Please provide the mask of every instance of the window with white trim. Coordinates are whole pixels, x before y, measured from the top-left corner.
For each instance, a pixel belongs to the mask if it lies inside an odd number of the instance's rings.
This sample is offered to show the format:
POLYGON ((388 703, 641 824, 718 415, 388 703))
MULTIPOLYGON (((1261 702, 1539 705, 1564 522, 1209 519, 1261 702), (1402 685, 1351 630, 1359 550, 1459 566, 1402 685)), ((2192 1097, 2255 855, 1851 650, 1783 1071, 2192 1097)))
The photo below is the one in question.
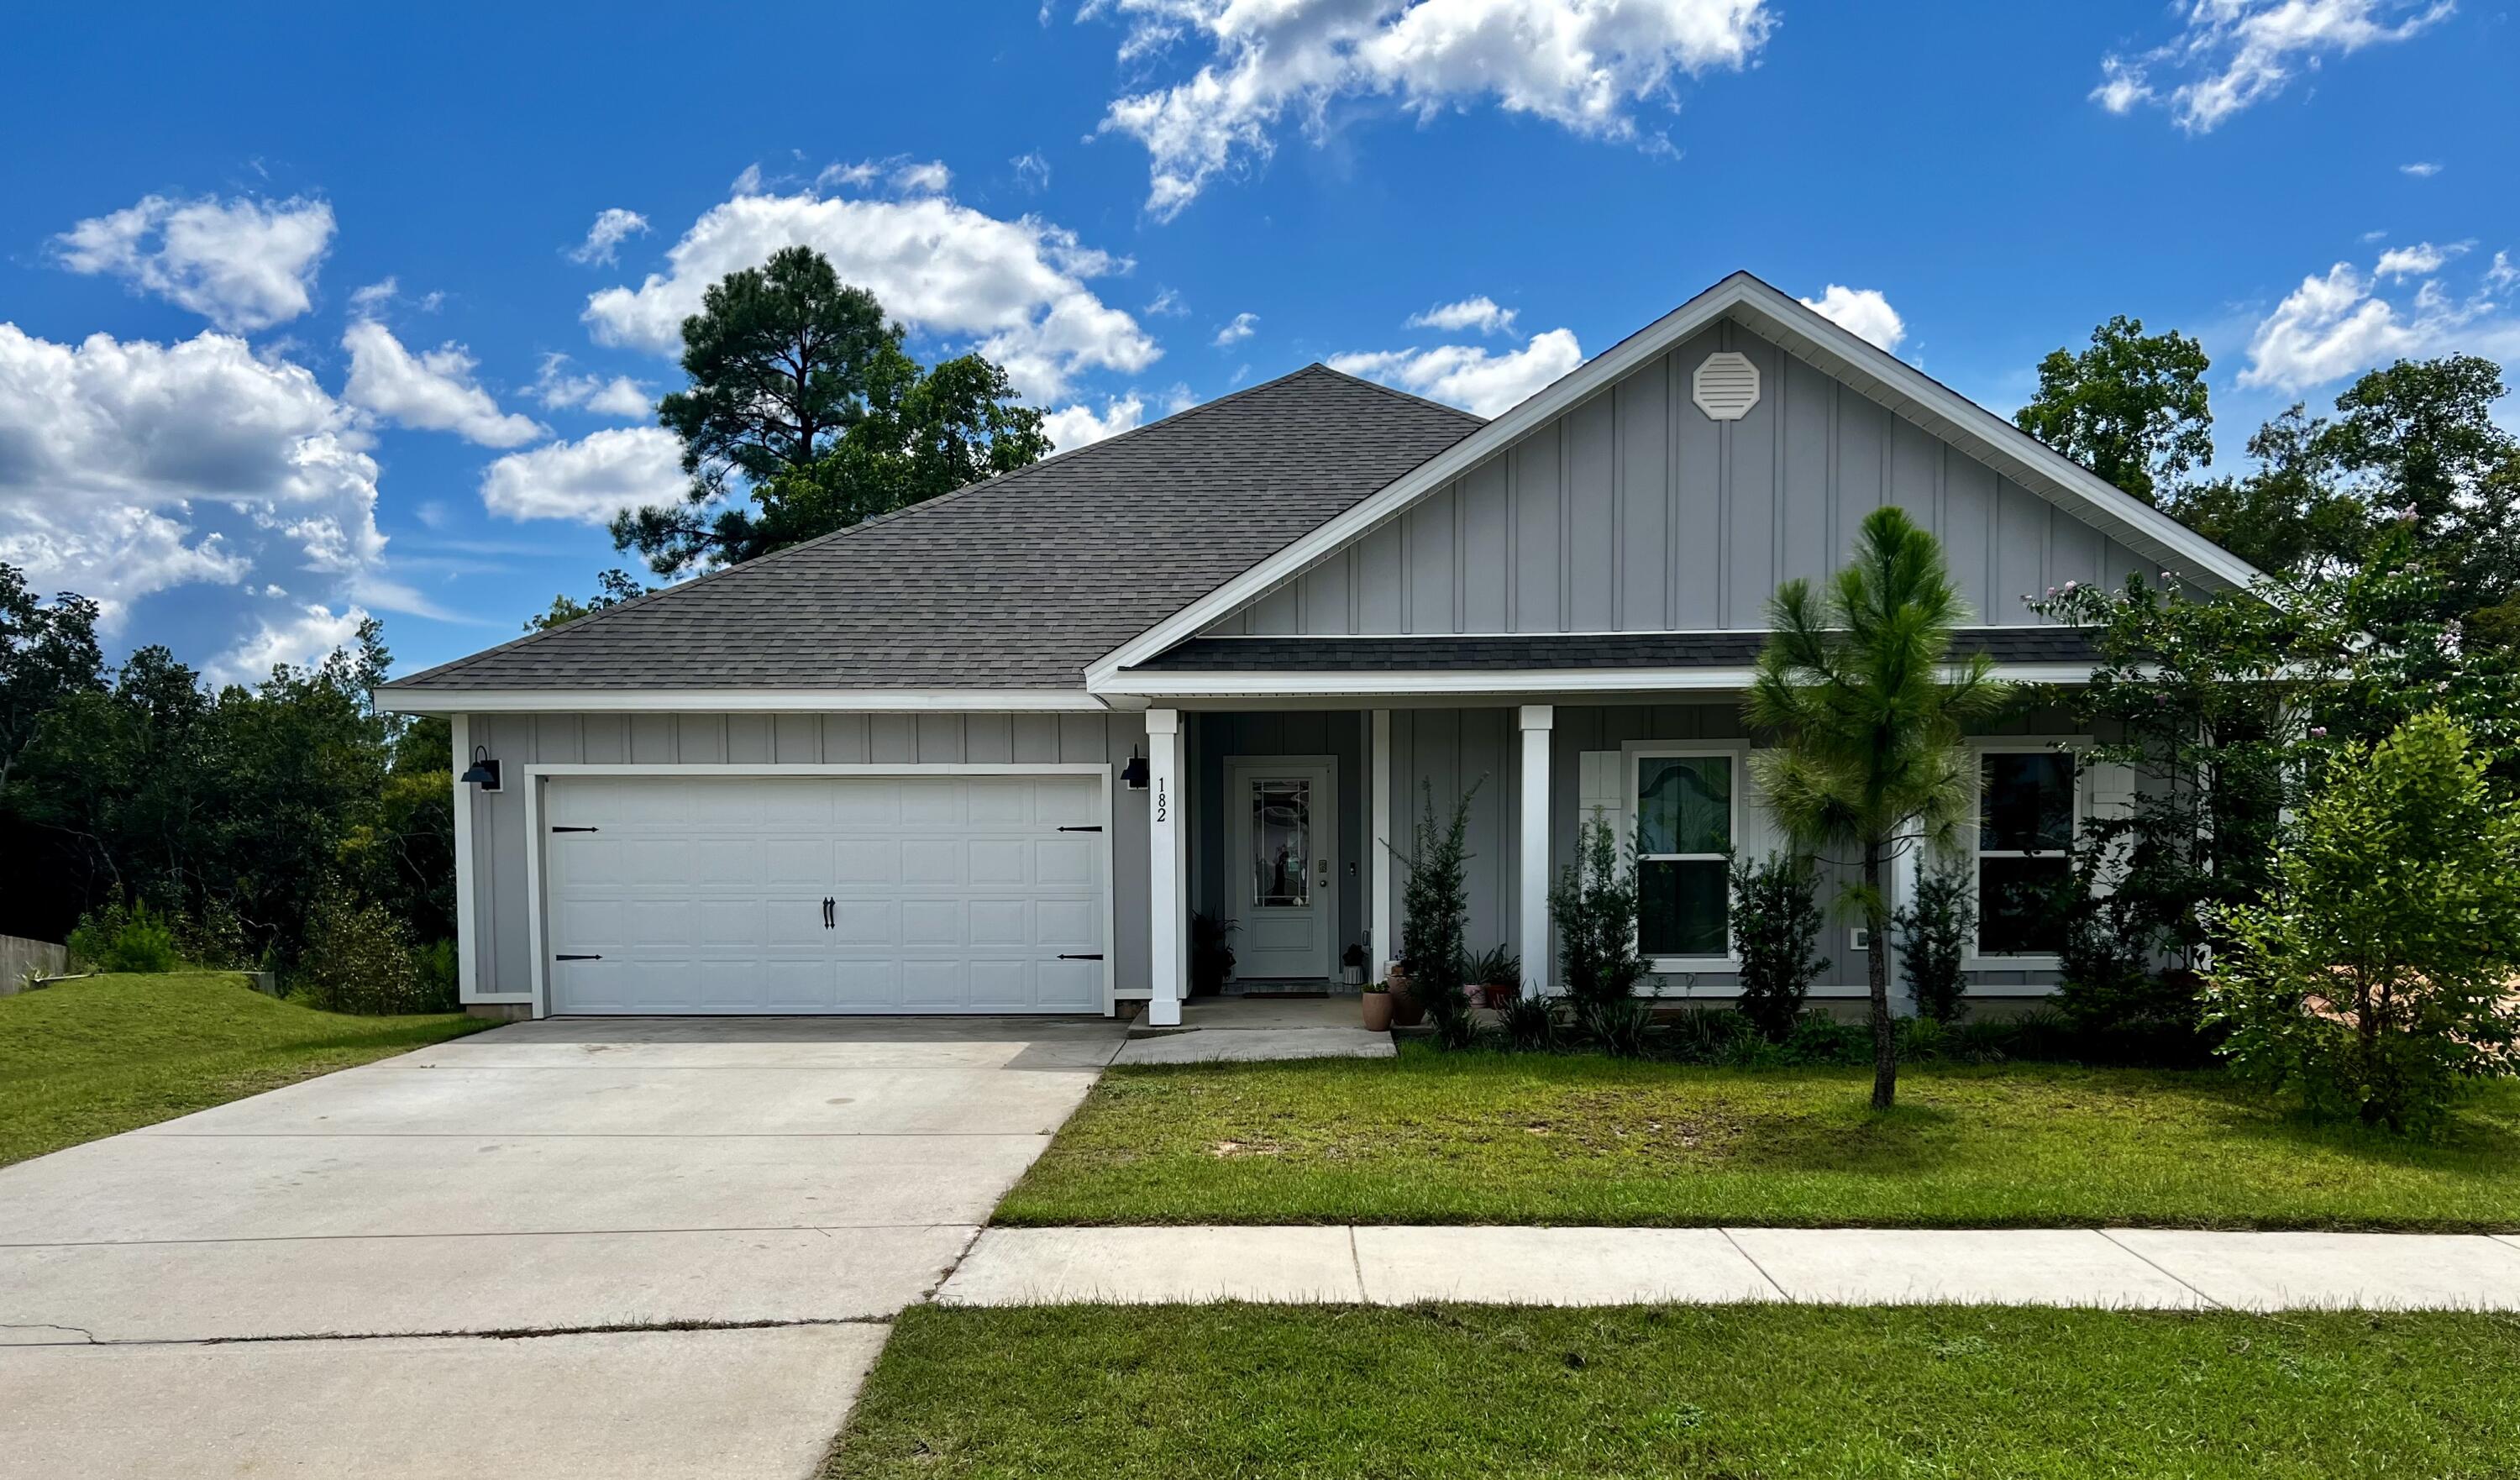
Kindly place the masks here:
POLYGON ((1977 955, 1984 959, 2055 957, 2062 951, 2062 924, 2051 903, 2071 875, 2070 849, 2076 834, 2079 810, 2075 756, 2052 746, 1984 748, 1978 754, 1979 793, 1977 824, 1971 835, 1977 889, 1977 955))
POLYGON ((1737 830, 1738 757, 1730 751, 1674 750, 1642 751, 1631 755, 1631 815, 1636 829, 1639 954, 1648 961, 1726 958, 1730 956, 1728 856, 1737 830))

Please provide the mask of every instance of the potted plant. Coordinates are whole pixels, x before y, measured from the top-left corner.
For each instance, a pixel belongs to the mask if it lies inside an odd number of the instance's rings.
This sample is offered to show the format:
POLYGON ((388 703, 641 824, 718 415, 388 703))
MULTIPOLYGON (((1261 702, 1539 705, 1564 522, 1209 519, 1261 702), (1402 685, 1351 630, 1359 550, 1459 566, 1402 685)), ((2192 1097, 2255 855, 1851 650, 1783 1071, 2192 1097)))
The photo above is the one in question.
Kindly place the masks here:
POLYGON ((1365 985, 1366 955, 1361 944, 1351 943, 1342 954, 1342 980, 1345 985, 1360 986, 1365 985))
POLYGON ((1370 1032, 1386 1032, 1392 1027, 1394 1012, 1394 995, 1386 982, 1364 983, 1361 997, 1363 1028, 1370 1032))
POLYGON ((1502 944, 1486 952, 1471 957, 1464 964, 1462 974, 1464 983, 1475 987, 1483 1006, 1500 1011, 1521 996, 1521 964, 1517 954, 1502 944))
POLYGON ((1413 989, 1409 959, 1405 955, 1391 964, 1386 985, 1393 1024, 1403 1027, 1414 1027, 1422 1023, 1425 1016, 1424 1006, 1415 997, 1413 989))
POLYGON ((1230 938, 1238 928, 1238 923, 1201 912, 1192 915, 1189 959, 1190 989, 1192 996, 1206 996, 1220 994, 1232 976, 1237 959, 1230 938))

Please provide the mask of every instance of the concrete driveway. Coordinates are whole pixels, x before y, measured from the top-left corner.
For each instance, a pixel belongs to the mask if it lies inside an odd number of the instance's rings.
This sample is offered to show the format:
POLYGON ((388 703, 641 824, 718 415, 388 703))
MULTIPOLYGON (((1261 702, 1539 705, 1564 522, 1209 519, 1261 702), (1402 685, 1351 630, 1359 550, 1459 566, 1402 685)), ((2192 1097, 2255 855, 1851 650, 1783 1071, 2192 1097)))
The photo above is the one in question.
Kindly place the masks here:
POLYGON ((811 1473, 899 1310, 932 1292, 1122 1042, 1124 1026, 1096 1019, 560 1019, 511 1026, 0 1169, 0 1476, 398 1475, 780 1476, 811 1473))

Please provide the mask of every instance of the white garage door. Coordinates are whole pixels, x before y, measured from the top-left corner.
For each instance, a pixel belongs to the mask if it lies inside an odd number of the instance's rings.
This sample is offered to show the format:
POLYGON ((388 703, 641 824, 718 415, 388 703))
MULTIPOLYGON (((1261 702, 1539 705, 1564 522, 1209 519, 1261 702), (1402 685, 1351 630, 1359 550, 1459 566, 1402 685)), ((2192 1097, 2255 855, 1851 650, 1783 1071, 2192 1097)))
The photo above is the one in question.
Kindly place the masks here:
POLYGON ((1016 775, 782 779, 559 778, 548 783, 543 813, 553 1013, 1083 1012, 1102 1009, 1107 909, 1100 777, 1016 775))

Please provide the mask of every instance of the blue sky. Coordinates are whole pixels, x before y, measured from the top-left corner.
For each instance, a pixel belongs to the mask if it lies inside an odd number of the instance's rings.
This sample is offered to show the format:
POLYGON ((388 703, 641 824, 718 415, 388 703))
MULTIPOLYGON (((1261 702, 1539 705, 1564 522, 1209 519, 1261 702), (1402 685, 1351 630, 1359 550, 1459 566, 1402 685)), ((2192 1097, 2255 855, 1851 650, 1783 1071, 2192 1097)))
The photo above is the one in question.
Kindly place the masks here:
POLYGON ((51 7, 15 19, 0 202, 0 560, 107 601, 113 648, 158 641, 222 677, 320 653, 363 611, 379 614, 405 672, 516 635, 524 617, 619 563, 600 520, 618 502, 672 493, 671 446, 644 409, 677 382, 670 333, 709 279, 801 238, 878 292, 928 355, 976 345, 1004 360, 1070 444, 1322 358, 1487 412, 1502 408, 1737 267, 1813 300, 1999 412, 2026 397, 2038 357, 2119 311, 2203 337, 2227 463, 2258 422, 2298 397, 2322 408, 2356 372, 2403 355, 2470 350, 2520 365, 2520 43, 2505 8, 2373 0, 2199 0, 2182 6, 1823 5, 1786 0, 1106 0, 1095 5, 752 6, 741 22, 704 22, 691 7, 171 8, 113 21, 51 7))

